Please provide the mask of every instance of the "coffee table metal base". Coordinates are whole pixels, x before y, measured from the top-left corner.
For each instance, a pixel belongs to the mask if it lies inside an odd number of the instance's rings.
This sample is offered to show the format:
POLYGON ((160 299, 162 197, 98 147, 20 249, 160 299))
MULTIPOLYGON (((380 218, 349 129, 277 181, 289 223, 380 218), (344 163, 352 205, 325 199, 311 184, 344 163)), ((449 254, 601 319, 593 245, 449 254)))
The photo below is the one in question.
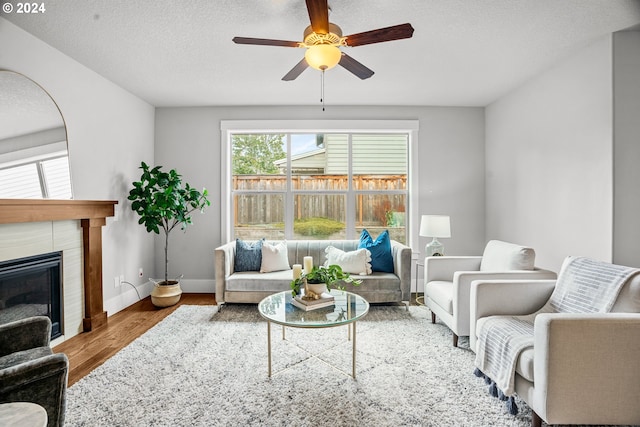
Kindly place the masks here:
MULTIPOLYGON (((356 376, 356 321, 346 325, 348 329, 348 340, 352 340, 352 371, 351 375, 355 380, 356 376)), ((272 371, 272 359, 271 336, 271 321, 267 320, 267 337, 268 343, 267 347, 268 351, 268 376, 271 377, 275 374, 272 371)), ((282 339, 286 341, 285 332, 286 327, 283 324, 282 329, 282 339)), ((340 371, 344 372, 343 370, 337 367, 330 364, 322 359, 318 359, 340 371)))

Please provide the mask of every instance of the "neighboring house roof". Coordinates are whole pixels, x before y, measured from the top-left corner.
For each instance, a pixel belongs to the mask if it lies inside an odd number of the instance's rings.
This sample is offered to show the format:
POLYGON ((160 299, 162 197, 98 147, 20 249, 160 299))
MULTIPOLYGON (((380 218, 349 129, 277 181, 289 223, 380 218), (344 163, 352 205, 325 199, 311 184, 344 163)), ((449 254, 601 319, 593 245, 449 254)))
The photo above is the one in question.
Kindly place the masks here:
MULTIPOLYGON (((291 156, 291 166, 293 171, 310 171, 323 173, 325 169, 326 163, 325 148, 319 149, 299 154, 291 156)), ((274 161, 275 165, 282 170, 286 170, 286 158, 274 161)))

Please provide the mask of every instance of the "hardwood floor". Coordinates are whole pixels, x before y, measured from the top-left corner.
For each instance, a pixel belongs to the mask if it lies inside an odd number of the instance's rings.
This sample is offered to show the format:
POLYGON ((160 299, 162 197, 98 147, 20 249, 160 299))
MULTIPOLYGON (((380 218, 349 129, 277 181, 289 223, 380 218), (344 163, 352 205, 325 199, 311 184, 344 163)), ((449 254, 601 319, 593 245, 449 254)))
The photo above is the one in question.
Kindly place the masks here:
POLYGON ((170 307, 159 309, 153 306, 149 297, 142 300, 108 318, 108 324, 94 331, 80 334, 54 347, 54 352, 63 352, 68 356, 70 363, 69 378, 68 385, 70 386, 99 366, 116 353, 170 314, 181 305, 216 305, 215 294, 183 294, 178 304, 170 307))

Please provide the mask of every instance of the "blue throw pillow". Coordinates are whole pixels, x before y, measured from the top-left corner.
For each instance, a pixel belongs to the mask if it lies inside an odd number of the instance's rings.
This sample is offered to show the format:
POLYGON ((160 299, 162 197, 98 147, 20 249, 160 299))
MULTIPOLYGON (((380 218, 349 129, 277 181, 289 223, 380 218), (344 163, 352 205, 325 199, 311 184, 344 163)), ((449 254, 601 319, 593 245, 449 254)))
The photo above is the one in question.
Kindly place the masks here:
POLYGON ((367 248, 371 253, 371 267, 373 272, 384 272, 393 273, 394 269, 390 238, 387 230, 381 233, 374 241, 369 233, 365 228, 361 234, 358 248, 367 248))
POLYGON ((234 261, 234 272, 255 271, 260 271, 262 260, 262 247, 264 239, 259 240, 253 243, 248 243, 240 239, 236 239, 236 249, 234 261))

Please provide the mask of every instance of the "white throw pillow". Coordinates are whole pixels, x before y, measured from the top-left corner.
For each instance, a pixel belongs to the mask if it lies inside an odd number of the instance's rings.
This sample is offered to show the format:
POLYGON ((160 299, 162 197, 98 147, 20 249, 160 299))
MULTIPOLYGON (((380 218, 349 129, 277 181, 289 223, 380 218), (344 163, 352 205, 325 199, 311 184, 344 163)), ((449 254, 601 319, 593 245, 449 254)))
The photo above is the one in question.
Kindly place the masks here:
POLYGON ((491 240, 486 245, 481 262, 480 271, 493 271, 498 272, 516 270, 533 270, 535 262, 535 251, 531 248, 497 240, 491 240))
POLYGON ((346 252, 332 246, 328 246, 325 250, 326 257, 325 266, 335 264, 340 266, 344 272, 361 275, 368 275, 372 273, 371 264, 371 253, 368 249, 364 248, 353 251, 346 252))
POLYGON ((285 270, 289 270, 290 268, 288 257, 288 253, 286 241, 281 242, 275 245, 273 245, 265 241, 262 246, 262 259, 260 271, 262 273, 285 270))

